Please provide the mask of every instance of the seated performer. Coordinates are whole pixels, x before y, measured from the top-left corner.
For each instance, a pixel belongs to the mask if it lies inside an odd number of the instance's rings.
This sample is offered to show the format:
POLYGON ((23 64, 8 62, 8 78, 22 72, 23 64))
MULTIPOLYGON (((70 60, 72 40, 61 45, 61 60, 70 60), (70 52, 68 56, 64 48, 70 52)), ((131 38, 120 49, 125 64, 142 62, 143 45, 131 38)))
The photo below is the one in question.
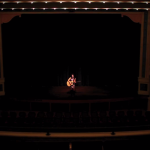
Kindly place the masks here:
POLYGON ((76 79, 74 76, 74 74, 72 74, 72 75, 68 80, 68 82, 72 82, 70 83, 71 85, 71 90, 74 91, 75 91, 75 87, 76 79))

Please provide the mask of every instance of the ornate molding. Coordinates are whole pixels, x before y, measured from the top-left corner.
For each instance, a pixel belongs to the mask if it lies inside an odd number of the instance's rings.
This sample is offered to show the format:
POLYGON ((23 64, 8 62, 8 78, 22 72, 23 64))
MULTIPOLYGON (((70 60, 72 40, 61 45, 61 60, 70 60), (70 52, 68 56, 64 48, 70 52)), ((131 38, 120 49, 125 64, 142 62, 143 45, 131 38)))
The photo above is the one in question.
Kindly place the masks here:
POLYGON ((143 14, 132 14, 122 13, 121 15, 122 17, 126 16, 130 18, 133 22, 142 24, 142 20, 143 14))
POLYGON ((58 132, 56 133, 54 132, 49 134, 52 134, 49 136, 47 136, 45 132, 23 132, 7 131, 0 131, 0 136, 11 137, 13 136, 14 138, 16 137, 33 138, 37 137, 35 138, 63 138, 61 139, 66 138, 64 139, 69 138, 69 139, 72 138, 105 138, 103 137, 107 138, 116 137, 122 138, 120 137, 138 136, 149 136, 150 134, 150 130, 142 130, 144 131, 140 130, 142 131, 129 131, 123 132, 125 131, 116 132, 116 134, 114 135, 110 134, 113 132, 80 132, 64 133, 66 134, 58 132))
POLYGON ((11 14, 1 14, 1 25, 3 23, 7 23, 12 20, 15 16, 17 16, 21 17, 21 14, 19 13, 14 14, 10 13, 11 14))

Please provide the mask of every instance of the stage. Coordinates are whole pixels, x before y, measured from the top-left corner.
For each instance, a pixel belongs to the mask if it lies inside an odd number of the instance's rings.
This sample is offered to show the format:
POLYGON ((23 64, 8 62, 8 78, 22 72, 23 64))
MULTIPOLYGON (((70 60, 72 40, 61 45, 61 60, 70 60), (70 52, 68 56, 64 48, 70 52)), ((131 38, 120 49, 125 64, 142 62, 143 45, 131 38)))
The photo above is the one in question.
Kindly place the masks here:
POLYGON ((79 100, 104 99, 128 97, 136 96, 136 94, 131 91, 131 92, 124 89, 118 86, 119 87, 105 87, 87 86, 76 86, 74 95, 71 95, 71 88, 66 86, 57 86, 45 87, 47 86, 39 87, 38 86, 36 87, 27 88, 23 89, 19 89, 21 90, 17 92, 19 93, 13 93, 9 96, 14 97, 16 97, 28 99, 29 98, 34 99, 38 99, 63 100, 68 100, 70 99, 79 100))
POLYGON ((72 97, 71 93, 75 94, 72 96, 78 98, 79 98, 83 97, 81 98, 88 97, 105 97, 109 95, 109 92, 104 90, 101 88, 89 86, 76 86, 75 92, 72 92, 70 87, 64 86, 54 86, 56 87, 51 87, 51 89, 49 89, 49 93, 52 97, 59 98, 66 98, 70 97, 68 98, 72 97))
POLYGON ((70 93, 70 88, 66 86, 39 87, 35 87, 29 88, 27 90, 25 89, 20 89, 20 93, 19 91, 18 94, 12 93, 15 95, 8 95, 3 98, 1 98, 1 105, 0 105, 2 109, 8 109, 8 103, 10 104, 9 107, 11 110, 38 111, 64 111, 62 112, 69 111, 84 111, 105 110, 119 110, 124 109, 124 110, 133 108, 133 109, 137 108, 146 109, 147 99, 147 97, 142 97, 133 93, 130 93, 125 90, 124 90, 119 87, 114 88, 110 87, 106 87, 102 88, 103 87, 85 86, 76 86, 76 91, 74 96, 72 97, 70 93))

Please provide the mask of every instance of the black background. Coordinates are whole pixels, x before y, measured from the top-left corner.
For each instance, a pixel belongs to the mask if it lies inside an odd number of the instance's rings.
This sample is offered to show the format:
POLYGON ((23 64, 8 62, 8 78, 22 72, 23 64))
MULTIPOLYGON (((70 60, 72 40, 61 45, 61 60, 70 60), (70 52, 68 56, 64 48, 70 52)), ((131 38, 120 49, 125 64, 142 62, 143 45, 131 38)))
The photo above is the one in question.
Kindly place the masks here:
POLYGON ((40 87, 45 86, 49 87, 54 86, 66 85, 66 80, 73 72, 77 79, 82 81, 79 85, 99 86, 103 87, 106 85, 114 86, 119 85, 128 89, 132 89, 134 93, 137 91, 139 67, 140 43, 140 33, 141 25, 133 22, 127 17, 121 17, 121 15, 95 14, 53 14, 45 15, 38 14, 34 15, 22 15, 21 18, 17 17, 13 18, 10 22, 2 25, 3 51, 4 65, 5 89, 7 94, 14 91, 26 89, 36 86, 40 87))

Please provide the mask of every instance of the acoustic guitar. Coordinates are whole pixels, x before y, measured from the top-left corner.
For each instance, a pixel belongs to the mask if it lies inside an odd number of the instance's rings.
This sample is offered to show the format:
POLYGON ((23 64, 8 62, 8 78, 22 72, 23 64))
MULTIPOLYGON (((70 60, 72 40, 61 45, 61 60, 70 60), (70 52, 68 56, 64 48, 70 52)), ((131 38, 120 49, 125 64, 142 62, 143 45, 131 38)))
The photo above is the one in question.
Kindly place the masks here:
POLYGON ((69 87, 73 85, 75 83, 80 82, 82 81, 76 81, 76 79, 73 81, 67 81, 67 86, 69 87))

